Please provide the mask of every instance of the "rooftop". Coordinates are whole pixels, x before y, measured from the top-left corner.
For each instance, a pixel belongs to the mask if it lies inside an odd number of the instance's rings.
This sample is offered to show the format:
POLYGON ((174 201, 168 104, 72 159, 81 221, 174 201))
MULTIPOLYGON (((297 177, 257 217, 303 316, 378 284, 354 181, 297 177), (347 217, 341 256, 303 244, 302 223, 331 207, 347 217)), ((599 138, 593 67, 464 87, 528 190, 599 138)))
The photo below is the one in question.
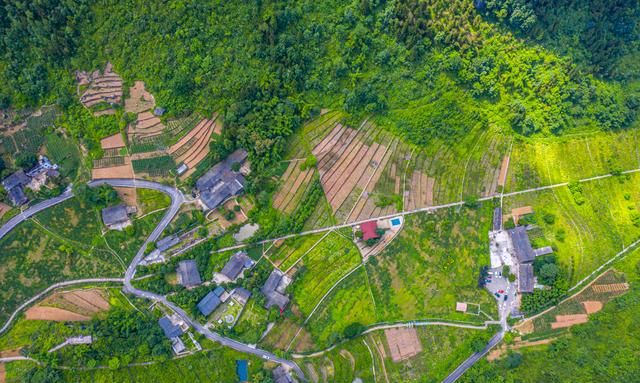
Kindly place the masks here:
POLYGON ((370 221, 360 224, 360 230, 363 234, 362 240, 366 241, 372 239, 379 238, 380 236, 377 232, 377 227, 378 229, 377 222, 375 221, 370 221))
POLYGON ((215 290, 208 293, 197 305, 198 310, 205 316, 209 315, 220 305, 221 301, 218 295, 216 295, 215 290))
POLYGON ((250 262, 249 264, 250 259, 245 252, 241 251, 234 254, 224 266, 220 273, 224 275, 232 281, 236 279, 246 266, 251 266, 250 262))
POLYGON ((247 303, 252 294, 251 292, 241 287, 239 287, 234 290, 234 298, 240 302, 240 303, 245 304, 247 303))
POLYGON ((14 206, 20 206, 28 202, 28 198, 26 196, 22 187, 21 186, 17 186, 8 190, 8 196, 11 202, 14 206))
POLYGON ((282 310, 285 308, 289 301, 289 298, 285 295, 277 291, 279 285, 282 279, 283 275, 278 269, 274 269, 261 289, 261 292, 266 296, 266 302, 265 307, 269 308, 273 306, 278 306, 282 310))
POLYGON ((19 170, 7 177, 2 181, 2 184, 7 191, 15 187, 22 187, 30 183, 30 179, 23 170, 19 170))
POLYGON ((248 365, 248 361, 246 360, 237 360, 236 363, 236 372, 238 376, 240 382, 247 382, 249 378, 248 365))
POLYGON ((522 293, 532 293, 534 289, 535 280, 534 279, 533 264, 520 264, 518 267, 518 291, 522 293))
POLYGON ((501 229, 502 227, 502 208, 500 207, 496 207, 493 212, 493 231, 497 231, 501 229))
POLYGON ((156 248, 161 251, 165 251, 174 246, 180 242, 179 238, 175 235, 172 235, 165 237, 156 242, 156 248))
POLYGON ((171 320, 166 316, 159 319, 158 323, 162 329, 166 337, 171 338, 177 337, 183 334, 183 332, 181 328, 177 325, 171 322, 171 320))
POLYGON ((180 283, 186 287, 192 287, 198 285, 202 282, 198 271, 197 264, 195 260, 187 260, 179 262, 177 271, 180 283))
POLYGON ((513 245, 514 251, 519 263, 528 263, 532 262, 535 258, 535 254, 530 242, 527 232, 526 227, 522 226, 518 226, 514 228, 507 231, 510 235, 513 245))
POLYGON ((108 207, 102 210, 102 219, 105 225, 114 225, 118 224, 123 223, 129 220, 127 206, 123 204, 119 204, 119 205, 108 207))
POLYGON ((227 158, 215 165, 196 182, 196 188, 200 193, 200 199, 207 209, 213 209, 217 207, 230 197, 240 194, 244 189, 245 181, 244 176, 239 172, 232 171, 232 165, 235 163, 242 163, 247 157, 247 153, 244 149, 239 149, 230 154, 227 158))

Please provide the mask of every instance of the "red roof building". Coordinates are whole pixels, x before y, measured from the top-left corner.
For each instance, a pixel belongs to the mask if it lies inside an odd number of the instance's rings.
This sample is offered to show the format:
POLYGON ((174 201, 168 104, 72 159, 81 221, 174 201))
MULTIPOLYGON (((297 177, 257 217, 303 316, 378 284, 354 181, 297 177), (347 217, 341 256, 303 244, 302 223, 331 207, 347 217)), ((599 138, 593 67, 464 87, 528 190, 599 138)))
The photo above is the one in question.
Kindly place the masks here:
POLYGON ((377 222, 375 221, 367 221, 369 222, 365 222, 360 225, 360 229, 363 235, 362 238, 365 241, 372 239, 379 238, 380 236, 377 232, 377 227, 378 229, 377 222))

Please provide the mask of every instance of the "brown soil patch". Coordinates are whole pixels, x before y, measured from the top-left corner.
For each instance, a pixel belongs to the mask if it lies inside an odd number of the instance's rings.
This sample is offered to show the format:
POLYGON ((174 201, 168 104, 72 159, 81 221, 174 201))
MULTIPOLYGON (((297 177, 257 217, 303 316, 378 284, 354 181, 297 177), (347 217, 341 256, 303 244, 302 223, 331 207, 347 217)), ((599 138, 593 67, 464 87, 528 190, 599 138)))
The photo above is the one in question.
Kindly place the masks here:
POLYGON ((509 160, 509 156, 505 155, 502 162, 499 175, 498 181, 498 185, 500 186, 504 186, 506 182, 506 177, 508 172, 509 160))
POLYGON ((422 347, 415 328, 400 328, 396 329, 386 329, 385 334, 393 362, 398 362, 413 357, 422 351, 422 347))
POLYGON ((524 335, 527 334, 531 333, 535 331, 535 327, 534 324, 532 320, 527 320, 523 322, 522 323, 522 324, 516 327, 519 332, 524 335))
POLYGON ((487 361, 492 361, 500 358, 509 350, 515 350, 523 348, 549 344, 556 340, 558 338, 550 338, 541 340, 529 342, 517 342, 512 345, 508 345, 504 344, 499 347, 492 350, 487 356, 487 361))
POLYGON ((119 132, 115 134, 102 139, 101 141, 101 145, 102 149, 106 150, 111 149, 115 149, 125 147, 125 144, 121 134, 119 132))
POLYGON ((615 283, 611 284, 602 284, 594 285, 592 286, 592 290, 597 293, 617 292, 621 291, 625 291, 629 289, 629 284, 627 283, 615 283))
POLYGON ((525 207, 521 207, 513 209, 512 208, 511 215, 515 223, 519 222, 520 217, 527 214, 532 214, 534 209, 530 206, 523 206, 525 207))
POLYGON ((43 307, 37 306, 29 309, 25 312, 26 320, 37 320, 60 321, 87 321, 91 319, 87 316, 81 315, 67 310, 51 307, 43 307))
POLYGON ((551 323, 551 328, 553 329, 570 327, 574 325, 585 323, 588 321, 588 314, 572 314, 570 315, 556 315, 556 322, 551 323))
POLYGON ((138 206, 137 203, 137 193, 135 188, 123 188, 117 187, 115 188, 114 188, 118 194, 118 195, 126 205, 131 206, 138 206))
POLYGON ((585 310, 587 314, 592 314, 597 312, 601 310, 603 306, 602 302, 598 301, 583 301, 582 303, 584 306, 585 310))
POLYGON ((8 205, 4 203, 0 202, 0 218, 10 210, 11 210, 11 207, 8 205))
POLYGON ((4 363, 0 363, 0 383, 5 383, 6 381, 6 374, 5 365, 4 363))
POLYGON ((295 346, 295 352, 305 352, 314 349, 315 345, 312 338, 310 333, 303 329, 298 336, 295 346))
POLYGON ((12 349, 10 350, 4 350, 0 351, 0 357, 4 358, 9 357, 14 357, 21 356, 20 349, 12 349))
POLYGON ((135 81, 134 86, 130 87, 129 98, 125 100, 125 108, 124 106, 126 112, 139 113, 150 109, 155 106, 155 100, 152 94, 145 90, 145 85, 143 81, 135 81))
POLYGON ((101 168, 94 168, 92 171, 92 179, 102 179, 125 178, 134 178, 134 174, 130 158, 125 156, 125 165, 101 168))

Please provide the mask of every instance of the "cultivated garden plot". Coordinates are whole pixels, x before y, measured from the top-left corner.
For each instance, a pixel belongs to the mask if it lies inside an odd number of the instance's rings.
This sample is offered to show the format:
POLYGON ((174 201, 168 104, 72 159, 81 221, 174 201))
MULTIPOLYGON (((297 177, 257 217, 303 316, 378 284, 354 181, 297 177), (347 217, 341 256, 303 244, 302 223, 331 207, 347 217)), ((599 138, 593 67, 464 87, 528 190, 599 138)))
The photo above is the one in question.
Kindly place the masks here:
POLYGON ((206 158, 209 153, 209 144, 212 134, 221 134, 221 124, 217 119, 217 115, 214 115, 212 119, 203 119, 191 130, 173 145, 169 147, 168 152, 172 157, 176 164, 185 164, 189 170, 182 176, 185 178, 192 174, 200 162, 206 158))
POLYGON ((304 316, 308 316, 315 306, 336 282, 361 262, 360 255, 357 249, 349 237, 344 237, 345 233, 332 232, 310 251, 302 259, 296 266, 294 280, 290 289, 294 301, 299 307, 304 316))
POLYGON ((87 108, 93 111, 96 116, 104 114, 112 114, 116 112, 112 107, 113 104, 120 104, 122 101, 122 79, 118 74, 114 72, 111 64, 107 63, 103 71, 84 72, 76 71, 76 79, 78 83, 78 93, 80 98, 80 102, 87 108))
POLYGON ((627 170, 640 168, 640 141, 637 128, 612 133, 599 132, 583 135, 563 137, 554 137, 553 140, 541 138, 514 141, 507 180, 506 191, 512 191, 522 190, 550 184, 559 183, 607 174, 616 170, 627 170))
POLYGON ((527 219, 536 224, 541 230, 541 235, 533 239, 534 248, 549 245, 554 247, 554 253, 566 271, 571 285, 579 281, 631 243, 640 238, 640 175, 634 174, 581 183, 571 187, 561 187, 549 190, 512 196, 504 199, 504 210, 508 211, 513 208, 525 206, 532 206, 535 215, 527 219))
POLYGON ((629 286, 623 274, 611 269, 599 277, 577 295, 563 302, 553 309, 541 316, 536 318, 532 321, 533 326, 527 326, 527 338, 536 338, 542 335, 547 336, 554 334, 551 330, 567 328, 580 323, 585 323, 589 320, 589 316, 603 309, 606 304, 615 298, 628 292, 629 286))
POLYGON ((138 114, 135 122, 130 124, 127 131, 128 138, 130 142, 137 142, 157 136, 163 133, 165 127, 161 120, 151 112, 147 111, 138 114))
POLYGON ((306 193, 307 189, 317 175, 315 168, 311 167, 301 170, 302 161, 291 161, 284 174, 281 179, 282 183, 274 197, 273 206, 284 213, 291 215, 303 197, 306 193))
POLYGON ((45 141, 45 136, 44 129, 53 126, 54 122, 58 115, 58 113, 55 107, 47 107, 39 110, 27 117, 25 122, 15 125, 4 131, 0 137, 0 155, 7 154, 15 159, 17 155, 24 153, 32 154, 37 153, 45 141))
POLYGON ((318 245, 320 240, 325 236, 322 232, 321 234, 308 235, 291 238, 284 240, 276 241, 265 253, 269 260, 283 271, 287 271, 297 263, 314 245, 318 245))

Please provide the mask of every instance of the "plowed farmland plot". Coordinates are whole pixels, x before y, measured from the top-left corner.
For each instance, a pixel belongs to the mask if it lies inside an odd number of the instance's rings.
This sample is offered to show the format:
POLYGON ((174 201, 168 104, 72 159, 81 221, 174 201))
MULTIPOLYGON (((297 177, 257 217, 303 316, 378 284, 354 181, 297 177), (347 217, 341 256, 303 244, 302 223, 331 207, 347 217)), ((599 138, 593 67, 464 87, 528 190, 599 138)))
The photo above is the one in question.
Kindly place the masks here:
POLYGON ((377 216, 390 214, 403 207, 397 202, 401 201, 401 176, 395 172, 397 168, 396 163, 402 149, 402 144, 397 140, 393 140, 386 151, 383 159, 373 171, 371 177, 356 203, 353 207, 346 221, 351 222, 377 216))
POLYGON ((609 173, 616 167, 625 170, 638 168, 640 163, 639 153, 640 141, 638 128, 612 133, 596 133, 584 136, 562 137, 555 137, 549 140, 539 139, 532 141, 514 141, 505 191, 516 191, 544 185, 580 179, 609 173))
POLYGON ((177 164, 186 164, 192 171, 200 162, 206 158, 209 152, 209 145, 213 131, 220 131, 219 123, 216 115, 211 119, 203 119, 188 133, 184 136, 175 144, 170 147, 168 152, 177 164))
POLYGON ((608 285, 624 285, 626 282, 624 274, 618 272, 614 270, 610 270, 605 273, 594 281, 580 293, 574 297, 561 303, 555 308, 541 316, 533 319, 534 328, 536 332, 544 332, 556 328, 560 328, 569 327, 573 323, 568 323, 564 326, 559 323, 554 325, 554 323, 563 321, 556 318, 571 315, 586 315, 591 314, 590 310, 596 312, 613 299, 628 292, 628 290, 610 291, 600 291, 597 286, 608 285), (592 309, 597 308, 597 310, 592 309))
POLYGON ((320 179, 327 198, 338 220, 343 221, 349 214, 383 160, 389 147, 392 143, 389 136, 369 123, 365 123, 357 130, 337 125, 312 151, 318 159, 318 169, 320 173, 320 179))
POLYGON ((77 77, 80 88, 86 87, 83 91, 81 88, 80 102, 86 107, 90 109, 94 109, 95 114, 105 110, 113 110, 110 105, 115 104, 120 104, 122 101, 122 80, 120 76, 112 71, 111 63, 107 63, 103 72, 95 71, 91 73, 83 72, 78 72, 77 77))
POLYGON ((201 118, 196 112, 186 117, 171 120, 167 122, 166 134, 175 142, 182 138, 186 134, 196 127, 201 118))
POLYGON ((314 307, 336 282, 361 262, 359 252, 351 240, 346 237, 347 233, 330 232, 321 242, 305 255, 297 266, 298 270, 291 289, 295 303, 299 306, 302 313, 307 317, 314 307))
POLYGON ((294 135, 289 143, 289 149, 286 156, 287 159, 297 159, 304 158, 310 154, 312 150, 336 125, 340 123, 343 116, 340 112, 332 111, 315 119, 306 124, 300 132, 294 135))
POLYGON ((295 209, 305 194, 311 182, 317 175, 315 168, 309 168, 305 170, 300 170, 300 161, 291 161, 286 171, 282 178, 282 183, 274 198, 273 206, 287 214, 291 214, 295 209))
POLYGON ((291 238, 286 240, 279 246, 272 246, 267 253, 268 258, 283 271, 287 270, 300 260, 300 258, 308 252, 325 234, 315 234, 291 238))

